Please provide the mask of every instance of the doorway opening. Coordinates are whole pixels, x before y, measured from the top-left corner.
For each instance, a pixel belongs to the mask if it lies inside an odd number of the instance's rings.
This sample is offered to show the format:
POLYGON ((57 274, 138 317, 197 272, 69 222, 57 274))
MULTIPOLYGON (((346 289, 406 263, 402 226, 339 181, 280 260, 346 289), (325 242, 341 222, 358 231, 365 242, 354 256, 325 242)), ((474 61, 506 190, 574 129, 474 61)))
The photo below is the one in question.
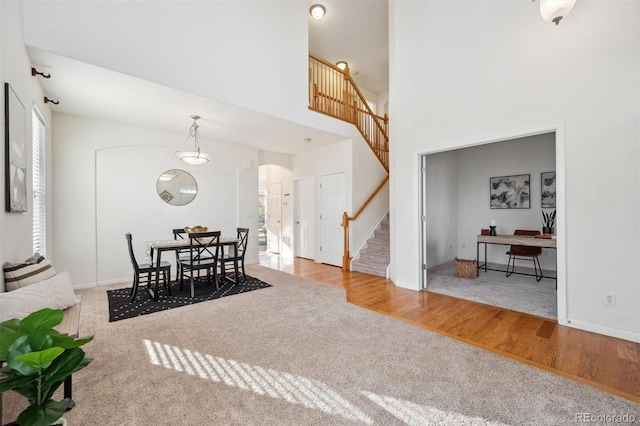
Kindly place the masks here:
MULTIPOLYGON (((422 261, 421 284, 423 289, 557 320, 566 322, 564 267, 564 213, 563 209, 564 187, 563 137, 558 128, 513 137, 471 144, 466 147, 420 155, 420 195, 421 257, 422 261), (543 212, 557 211, 556 241, 558 245, 556 249, 544 249, 539 259, 546 276, 557 276, 557 291, 556 280, 545 278, 538 282, 535 276, 517 275, 506 276, 505 272, 480 271, 476 280, 454 277, 454 258, 473 259, 483 263, 484 255, 477 256, 477 235, 495 223, 497 234, 512 235, 516 229, 542 230, 543 212), (491 178, 527 175, 526 202, 516 207, 498 208, 491 204, 491 178), (543 203, 543 176, 549 176, 549 172, 555 172, 556 204, 543 203)), ((487 255, 489 264, 506 271, 509 246, 489 245, 487 255)), ((527 273, 531 261, 518 263, 519 271, 527 273)))

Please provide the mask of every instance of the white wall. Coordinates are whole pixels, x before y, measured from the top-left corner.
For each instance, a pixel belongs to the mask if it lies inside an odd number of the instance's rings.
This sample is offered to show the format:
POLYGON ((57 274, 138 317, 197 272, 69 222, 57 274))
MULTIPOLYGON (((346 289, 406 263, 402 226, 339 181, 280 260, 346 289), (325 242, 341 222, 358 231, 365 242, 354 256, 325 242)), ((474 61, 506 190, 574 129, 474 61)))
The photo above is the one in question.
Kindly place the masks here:
MULTIPOLYGON (((546 134, 466 148, 456 151, 458 172, 457 181, 457 217, 458 227, 457 256, 470 259, 476 258, 476 237, 482 228, 488 228, 492 220, 496 220, 496 230, 498 234, 513 234, 515 229, 529 229, 542 231, 541 186, 541 173, 555 170, 555 133, 546 134), (489 181, 491 177, 530 174, 530 209, 489 209, 489 181)), ((506 264, 507 259, 505 246, 488 246, 487 255, 490 262, 506 264)), ((539 259, 543 269, 555 270, 555 261, 556 251, 544 249, 543 254, 539 259)), ((526 262, 518 262, 523 266, 527 266, 526 262)))
POLYGON ((235 235, 235 227, 250 227, 250 239, 245 262, 257 263, 258 151, 248 147, 206 141, 214 160, 202 166, 190 166, 175 158, 175 152, 184 146, 184 136, 165 133, 65 114, 55 114, 53 195, 54 201, 54 251, 56 255, 56 268, 66 269, 73 275, 75 285, 84 286, 131 280, 131 270, 124 237, 125 232, 132 232, 138 261, 144 261, 145 240, 172 239, 171 229, 186 226, 203 225, 227 235, 235 235), (182 168, 192 174, 197 181, 199 193, 191 204, 180 207, 167 205, 156 193, 156 179, 167 169, 182 168), (254 167, 244 168, 249 160, 254 167))
POLYGON ((427 235, 426 244, 427 268, 453 260, 457 256, 458 233, 458 178, 457 155, 455 150, 427 156, 426 167, 426 183, 427 235))
POLYGON ((551 127, 558 128, 565 147, 558 159, 565 167, 565 198, 557 201, 564 204, 566 215, 557 225, 558 233, 564 233, 566 248, 566 320, 576 327, 640 341, 640 265, 640 189, 639 159, 640 135, 640 49, 637 26, 640 15, 640 2, 581 0, 558 27, 540 19, 536 4, 515 2, 416 2, 397 0, 391 3, 390 34, 390 118, 392 123, 391 184, 392 277, 399 286, 418 289, 419 279, 418 236, 418 172, 411 166, 419 153, 435 152, 551 127), (616 294, 618 303, 614 308, 604 304, 604 292, 616 294))
MULTIPOLYGON (((9 83, 25 107, 27 176, 28 194, 27 192, 28 211, 24 213, 9 213, 5 211, 4 200, 5 174, 0 172, 0 186, 2 193, 2 211, 0 215, 0 263, 22 261, 33 254, 32 233, 32 167, 31 163, 32 153, 32 109, 34 105, 38 107, 45 121, 47 128, 46 138, 47 149, 50 149, 50 137, 52 124, 50 109, 44 105, 42 91, 36 77, 31 77, 31 65, 24 44, 22 25, 22 2, 4 2, 0 3, 0 80, 3 84, 2 95, 4 99, 4 82, 9 83)), ((4 100, 2 105, 2 118, 0 122, 0 132, 4 147, 4 100)), ((0 151, 0 163, 4 171, 5 163, 5 149, 0 151)), ((4 274, 0 278, 0 291, 4 290, 4 274)), ((51 241, 51 235, 48 231, 48 241, 51 241)), ((48 195, 49 205, 52 198, 48 195)), ((50 166, 47 173, 50 177, 50 166)), ((50 223, 50 213, 47 221, 50 223)))

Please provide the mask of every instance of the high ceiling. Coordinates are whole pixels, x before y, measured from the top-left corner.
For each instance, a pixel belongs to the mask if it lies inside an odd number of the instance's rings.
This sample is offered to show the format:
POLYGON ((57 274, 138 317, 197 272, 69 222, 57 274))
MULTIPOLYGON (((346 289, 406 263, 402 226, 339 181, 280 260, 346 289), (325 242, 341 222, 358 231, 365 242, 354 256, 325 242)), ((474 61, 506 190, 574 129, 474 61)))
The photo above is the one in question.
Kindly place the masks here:
MULTIPOLYGON (((45 94, 60 100, 60 105, 49 104, 54 112, 73 114, 118 123, 169 132, 186 134, 191 123, 190 115, 196 113, 204 118, 200 122, 202 139, 253 146, 259 149, 291 154, 298 153, 341 141, 344 137, 178 90, 57 55, 28 46, 28 52, 33 64, 42 71, 55 73, 55 78, 39 79, 45 94), (303 143, 306 138, 312 139, 313 143, 303 143), (206 117, 216 117, 214 122, 206 117)), ((309 44, 311 52, 329 61, 345 60, 349 62, 352 76, 359 86, 376 94, 388 91, 388 69, 387 0, 359 0, 353 1, 321 0, 327 11, 324 18, 317 21, 309 15, 309 44)))
POLYGON ((316 20, 309 15, 309 51, 314 54, 330 62, 346 61, 349 65, 351 74, 358 86, 376 94, 388 91, 389 84, 388 25, 388 0, 320 0, 315 2, 311 0, 311 4, 321 4, 326 8, 326 14, 322 19, 316 20))

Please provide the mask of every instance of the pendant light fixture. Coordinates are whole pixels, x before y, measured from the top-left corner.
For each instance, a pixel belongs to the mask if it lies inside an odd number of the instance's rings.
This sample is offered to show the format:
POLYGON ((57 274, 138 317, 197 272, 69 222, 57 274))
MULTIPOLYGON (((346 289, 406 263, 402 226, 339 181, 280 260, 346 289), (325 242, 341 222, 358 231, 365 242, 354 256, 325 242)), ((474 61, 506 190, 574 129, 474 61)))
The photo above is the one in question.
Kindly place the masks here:
POLYGON ((186 144, 192 137, 194 141, 194 151, 184 151, 176 152, 176 156, 181 160, 189 164, 194 165, 200 165, 205 163, 209 161, 210 159, 208 155, 200 151, 200 143, 199 126, 196 121, 201 117, 197 115, 193 115, 190 117, 194 120, 189 130, 189 134, 185 143, 186 144))
POLYGON ((567 16, 572 9, 574 5, 576 0, 540 0, 540 12, 541 16, 544 20, 548 22, 552 22, 558 25, 561 20, 566 16, 567 16))

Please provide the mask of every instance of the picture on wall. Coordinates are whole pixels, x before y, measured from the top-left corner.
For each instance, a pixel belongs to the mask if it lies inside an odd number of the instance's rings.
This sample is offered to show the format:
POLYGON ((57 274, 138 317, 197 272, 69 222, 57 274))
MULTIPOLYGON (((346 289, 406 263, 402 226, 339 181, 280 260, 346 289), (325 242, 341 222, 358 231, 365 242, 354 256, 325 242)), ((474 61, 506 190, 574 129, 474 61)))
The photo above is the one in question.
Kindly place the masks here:
POLYGON ((541 173, 541 208, 556 208, 556 172, 554 171, 552 172, 547 172, 541 173))
POLYGON ((26 152, 25 148, 26 142, 26 127, 25 108, 9 83, 5 83, 5 196, 6 212, 27 212, 27 183, 26 152))
POLYGON ((490 178, 490 209, 517 209, 530 208, 530 175, 527 174, 509 176, 495 177, 490 178))

